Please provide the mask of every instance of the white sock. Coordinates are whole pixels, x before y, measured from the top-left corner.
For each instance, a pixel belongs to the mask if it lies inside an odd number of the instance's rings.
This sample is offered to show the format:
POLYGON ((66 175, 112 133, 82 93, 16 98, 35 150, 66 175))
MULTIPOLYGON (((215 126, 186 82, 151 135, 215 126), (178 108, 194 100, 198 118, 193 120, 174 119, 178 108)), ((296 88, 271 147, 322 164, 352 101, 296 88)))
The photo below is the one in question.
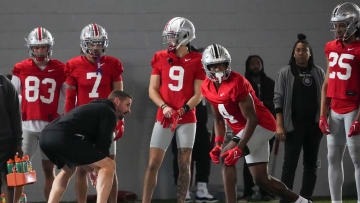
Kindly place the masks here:
POLYGON ((308 200, 299 195, 298 199, 294 202, 296 203, 308 203, 308 200))
POLYGON ((197 190, 205 188, 207 188, 207 183, 205 182, 198 182, 197 185, 197 190))

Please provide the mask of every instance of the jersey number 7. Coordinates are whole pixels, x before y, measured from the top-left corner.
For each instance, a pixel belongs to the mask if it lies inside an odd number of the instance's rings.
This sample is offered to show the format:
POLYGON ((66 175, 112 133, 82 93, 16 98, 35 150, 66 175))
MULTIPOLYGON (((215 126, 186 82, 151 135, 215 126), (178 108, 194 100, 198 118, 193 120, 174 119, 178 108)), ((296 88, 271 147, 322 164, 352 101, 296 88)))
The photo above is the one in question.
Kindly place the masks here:
POLYGON ((97 92, 102 76, 102 74, 96 74, 96 72, 88 72, 87 75, 87 79, 90 79, 94 77, 96 78, 94 85, 91 92, 89 94, 89 98, 97 98, 99 97, 99 93, 97 92))

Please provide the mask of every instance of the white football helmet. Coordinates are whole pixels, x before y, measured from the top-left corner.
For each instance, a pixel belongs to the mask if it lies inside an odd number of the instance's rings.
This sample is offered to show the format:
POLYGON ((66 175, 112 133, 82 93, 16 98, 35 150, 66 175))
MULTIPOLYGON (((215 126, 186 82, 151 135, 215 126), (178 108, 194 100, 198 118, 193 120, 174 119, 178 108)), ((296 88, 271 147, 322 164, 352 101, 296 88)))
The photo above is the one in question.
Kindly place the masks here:
POLYGON ((192 22, 189 20, 185 18, 181 17, 175 17, 170 20, 165 26, 162 35, 163 40, 163 44, 167 44, 168 46, 168 50, 171 51, 175 49, 176 49, 182 45, 186 45, 190 43, 192 40, 196 38, 195 35, 195 28, 192 22))
POLYGON ((25 39, 28 49, 30 57, 31 57, 36 60, 39 61, 49 60, 52 55, 52 48, 54 44, 54 38, 53 38, 51 33, 46 29, 42 27, 36 27, 31 31, 25 39), (38 46, 48 46, 48 51, 46 55, 37 55, 34 53, 32 48, 38 46))
POLYGON ((108 36, 107 32, 106 31, 103 27, 99 25, 94 23, 95 24, 90 24, 84 27, 81 32, 80 39, 80 46, 84 54, 88 54, 94 57, 96 57, 100 56, 105 53, 105 49, 107 48, 109 43, 108 36), (100 49, 95 47, 100 47, 100 49))
POLYGON ((348 2, 346 2, 336 6, 332 12, 331 19, 330 18, 331 31, 334 31, 337 39, 347 40, 350 37, 360 28, 360 9, 356 4, 348 2), (337 23, 344 23, 346 26, 346 30, 343 36, 337 36, 336 33, 335 24, 339 24, 337 23))
POLYGON ((227 49, 224 47, 218 44, 212 44, 205 49, 202 56, 202 61, 201 59, 206 74, 209 79, 215 82, 219 82, 220 83, 225 80, 230 76, 231 71, 231 67, 230 65, 231 61, 231 57, 227 49), (211 65, 212 66, 216 64, 224 64, 226 65, 226 69, 222 72, 215 72, 210 70, 211 65))

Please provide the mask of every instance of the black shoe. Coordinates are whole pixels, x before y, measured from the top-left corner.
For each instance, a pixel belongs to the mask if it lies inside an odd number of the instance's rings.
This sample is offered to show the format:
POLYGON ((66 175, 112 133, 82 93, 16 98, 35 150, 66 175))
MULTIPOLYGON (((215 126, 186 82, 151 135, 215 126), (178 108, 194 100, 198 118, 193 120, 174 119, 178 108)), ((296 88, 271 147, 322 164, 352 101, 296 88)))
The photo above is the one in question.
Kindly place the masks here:
POLYGON ((269 195, 263 195, 262 197, 262 201, 269 201, 273 200, 273 197, 269 195))

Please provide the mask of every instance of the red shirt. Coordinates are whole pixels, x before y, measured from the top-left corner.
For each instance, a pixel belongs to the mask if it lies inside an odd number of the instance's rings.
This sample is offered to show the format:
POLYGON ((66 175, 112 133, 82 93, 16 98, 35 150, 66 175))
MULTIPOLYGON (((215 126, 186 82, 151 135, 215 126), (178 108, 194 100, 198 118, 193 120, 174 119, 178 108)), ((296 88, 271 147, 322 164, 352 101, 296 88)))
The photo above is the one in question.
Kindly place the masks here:
POLYGON ((207 78, 202 84, 201 91, 203 95, 224 118, 228 124, 234 132, 236 134, 245 128, 246 120, 243 115, 239 106, 239 102, 243 99, 250 94, 253 100, 259 124, 262 127, 275 132, 276 130, 276 123, 274 118, 271 113, 256 96, 254 91, 250 83, 240 74, 232 71, 228 79, 223 81, 217 91, 214 82, 207 78))
POLYGON ((21 91, 22 99, 21 103, 22 119, 23 121, 32 120, 40 120, 50 122, 59 116, 57 112, 58 108, 60 90, 63 84, 65 79, 64 70, 65 65, 61 62, 57 60, 53 59, 50 60, 44 70, 42 70, 37 66, 33 60, 30 58, 16 64, 15 65, 13 71, 13 75, 17 76, 20 80, 22 89, 21 91))
POLYGON ((97 67, 97 63, 93 64, 84 56, 79 56, 69 60, 66 64, 65 70, 66 78, 66 83, 70 85, 75 86, 77 91, 77 102, 76 106, 86 104, 95 99, 106 98, 108 97, 112 90, 112 83, 117 81, 121 81, 122 79, 121 75, 123 71, 123 67, 120 61, 114 57, 108 56, 102 56, 100 59, 102 73, 96 73, 97 67))
MULTIPOLYGON (((201 62, 202 54, 198 52, 190 52, 185 56, 181 58, 178 57, 172 52, 169 53, 167 50, 156 52, 153 58, 151 63, 152 67, 152 75, 160 75, 161 79, 160 90, 160 94, 165 103, 171 107, 176 110, 181 108, 194 94, 194 80, 204 80, 205 74, 201 62)), ((179 120, 179 124, 186 123, 192 123, 196 122, 195 108, 182 116, 179 120)), ((164 116, 162 112, 161 108, 159 108, 157 114, 157 121, 161 121, 164 116)))
POLYGON ((332 98, 331 107, 335 112, 340 113, 347 113, 352 111, 358 108, 359 104, 360 96, 360 41, 353 42, 353 43, 345 45, 341 41, 335 40, 327 43, 325 47, 325 53, 328 59, 329 63, 329 73, 327 93, 327 97, 332 98))

